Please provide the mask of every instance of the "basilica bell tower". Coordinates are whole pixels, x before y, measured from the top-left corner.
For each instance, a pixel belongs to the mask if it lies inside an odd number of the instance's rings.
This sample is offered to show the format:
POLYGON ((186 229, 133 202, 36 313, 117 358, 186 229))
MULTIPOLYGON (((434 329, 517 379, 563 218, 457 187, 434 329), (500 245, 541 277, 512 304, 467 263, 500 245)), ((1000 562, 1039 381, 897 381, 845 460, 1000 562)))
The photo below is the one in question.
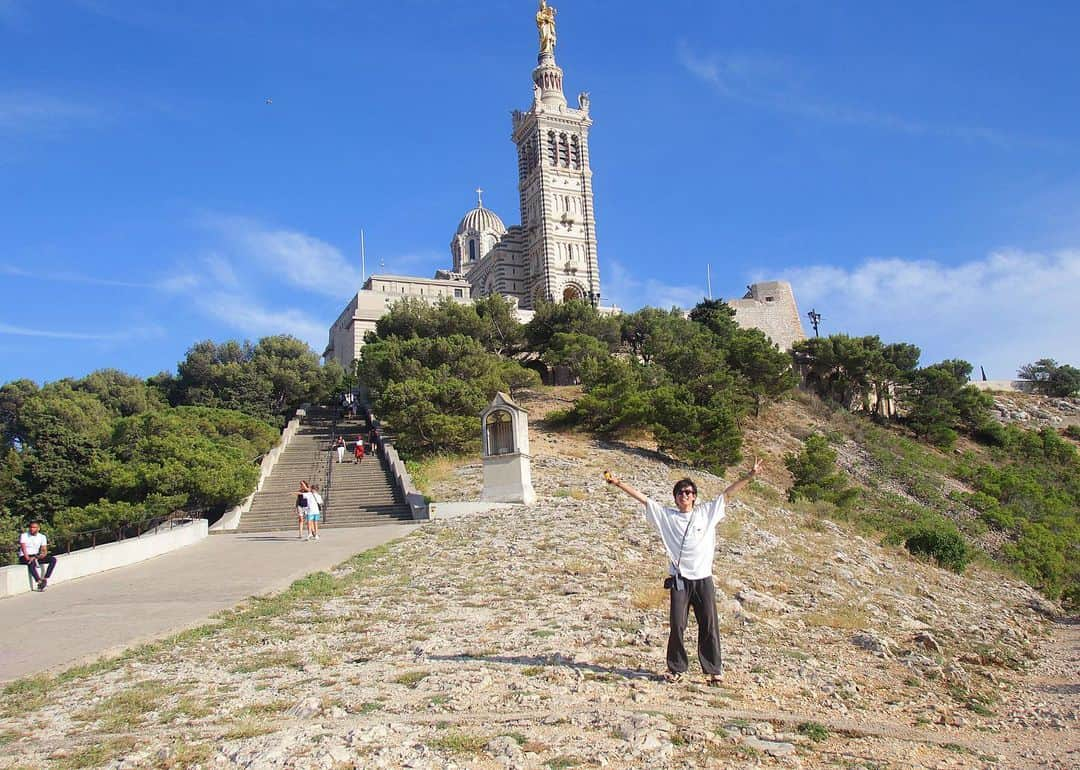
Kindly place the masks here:
POLYGON ((526 279, 521 306, 531 308, 544 301, 557 302, 580 299, 599 306, 600 294, 588 135, 591 124, 588 93, 579 94, 577 108, 568 106, 563 90, 563 71, 555 62, 555 8, 540 0, 536 21, 539 34, 538 66, 533 70, 533 103, 527 111, 514 111, 512 136, 518 151, 519 193, 526 279))

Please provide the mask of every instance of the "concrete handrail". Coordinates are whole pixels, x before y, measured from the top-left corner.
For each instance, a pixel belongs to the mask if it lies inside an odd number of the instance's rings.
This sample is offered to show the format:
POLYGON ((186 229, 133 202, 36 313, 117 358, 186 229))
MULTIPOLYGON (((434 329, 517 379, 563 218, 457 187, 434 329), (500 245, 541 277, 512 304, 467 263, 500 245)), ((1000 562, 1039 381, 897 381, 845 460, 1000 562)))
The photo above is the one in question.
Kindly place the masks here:
POLYGON ((428 503, 425 497, 415 486, 403 460, 399 456, 391 441, 383 434, 382 427, 374 415, 369 404, 365 402, 363 405, 369 424, 378 429, 379 438, 378 442, 392 474, 396 485, 401 492, 409 506, 414 520, 425 520, 429 518, 428 503))
POLYGON ((255 494, 261 490, 264 483, 271 473, 281 455, 299 430, 302 419, 306 414, 305 409, 298 409, 295 417, 291 419, 283 431, 277 445, 265 454, 260 464, 260 475, 254 491, 238 505, 228 510, 209 530, 213 532, 235 531, 239 526, 242 515, 250 510, 255 494))
POLYGON ((409 506, 414 520, 428 519, 428 503, 424 495, 416 488, 406 467, 390 441, 382 440, 383 452, 398 487, 402 492, 409 506))

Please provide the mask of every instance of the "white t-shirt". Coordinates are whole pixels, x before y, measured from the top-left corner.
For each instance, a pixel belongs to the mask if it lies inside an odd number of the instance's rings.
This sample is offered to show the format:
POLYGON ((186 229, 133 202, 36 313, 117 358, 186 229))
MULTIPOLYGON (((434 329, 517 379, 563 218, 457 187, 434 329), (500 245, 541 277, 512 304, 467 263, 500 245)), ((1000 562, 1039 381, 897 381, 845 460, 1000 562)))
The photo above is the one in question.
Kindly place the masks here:
POLYGON ((20 555, 37 556, 42 548, 47 545, 47 537, 39 531, 37 535, 32 535, 28 532, 22 533, 19 538, 20 548, 20 555))
POLYGON ((664 507, 649 498, 645 508, 645 518, 660 534, 670 560, 669 571, 672 575, 676 574, 676 563, 681 577, 698 580, 711 576, 716 541, 715 525, 726 517, 725 497, 721 495, 716 500, 699 504, 690 512, 682 513, 676 508, 664 507))
POLYGON ((321 508, 323 504, 323 498, 316 492, 312 491, 310 492, 304 493, 308 501, 307 511, 308 515, 316 515, 321 513, 321 508))

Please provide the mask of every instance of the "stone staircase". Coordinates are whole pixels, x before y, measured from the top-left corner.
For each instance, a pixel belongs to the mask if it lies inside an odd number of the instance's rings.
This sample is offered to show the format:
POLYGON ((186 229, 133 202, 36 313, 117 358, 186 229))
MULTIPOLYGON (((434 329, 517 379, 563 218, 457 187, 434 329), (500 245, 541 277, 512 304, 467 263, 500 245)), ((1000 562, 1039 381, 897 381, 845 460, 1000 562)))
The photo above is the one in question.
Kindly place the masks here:
POLYGON ((322 523, 323 527, 349 527, 413 521, 411 510, 395 483, 382 457, 368 453, 360 464, 354 464, 352 453, 355 440, 361 435, 368 436, 366 424, 361 418, 343 419, 337 426, 338 434, 344 436, 348 446, 344 462, 338 464, 334 454, 330 467, 329 494, 326 498, 327 510, 322 523))
POLYGON ((352 465, 352 443, 358 435, 367 435, 366 424, 359 418, 337 424, 334 410, 312 406, 299 430, 284 451, 260 490, 253 499, 250 510, 243 514, 237 531, 244 533, 297 530, 295 503, 299 482, 305 480, 319 485, 325 503, 321 527, 357 527, 412 521, 411 510, 397 489, 381 458, 368 455, 360 465, 352 465), (349 443, 345 463, 338 464, 331 447, 339 432, 349 443))
POLYGON ((327 483, 327 467, 330 456, 329 449, 334 422, 333 413, 326 408, 312 407, 307 410, 307 415, 296 434, 281 455, 260 491, 255 494, 251 507, 241 518, 238 532, 257 532, 297 530, 295 503, 300 480, 305 480, 318 485, 325 490, 327 483))

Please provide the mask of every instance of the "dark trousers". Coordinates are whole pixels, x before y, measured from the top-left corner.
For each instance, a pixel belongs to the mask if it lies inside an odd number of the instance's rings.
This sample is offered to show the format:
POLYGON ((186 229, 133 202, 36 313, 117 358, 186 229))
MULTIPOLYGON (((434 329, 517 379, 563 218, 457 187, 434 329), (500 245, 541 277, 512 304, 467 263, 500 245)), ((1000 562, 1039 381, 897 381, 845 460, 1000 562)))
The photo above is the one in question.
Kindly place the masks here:
POLYGON ((31 577, 36 581, 42 580, 42 576, 39 571, 38 565, 43 564, 47 564, 47 569, 43 577, 48 580, 56 566, 56 557, 50 553, 47 556, 28 559, 24 556, 20 556, 20 563, 27 565, 31 577))
POLYGON ((688 621, 689 607, 693 607, 698 627, 698 639, 697 652, 703 671, 710 676, 722 674, 722 656, 719 635, 719 623, 716 609, 714 584, 711 576, 698 580, 682 579, 683 589, 678 591, 674 586, 670 591, 670 631, 667 649, 667 667, 671 672, 684 673, 688 667, 688 657, 683 641, 688 621))

